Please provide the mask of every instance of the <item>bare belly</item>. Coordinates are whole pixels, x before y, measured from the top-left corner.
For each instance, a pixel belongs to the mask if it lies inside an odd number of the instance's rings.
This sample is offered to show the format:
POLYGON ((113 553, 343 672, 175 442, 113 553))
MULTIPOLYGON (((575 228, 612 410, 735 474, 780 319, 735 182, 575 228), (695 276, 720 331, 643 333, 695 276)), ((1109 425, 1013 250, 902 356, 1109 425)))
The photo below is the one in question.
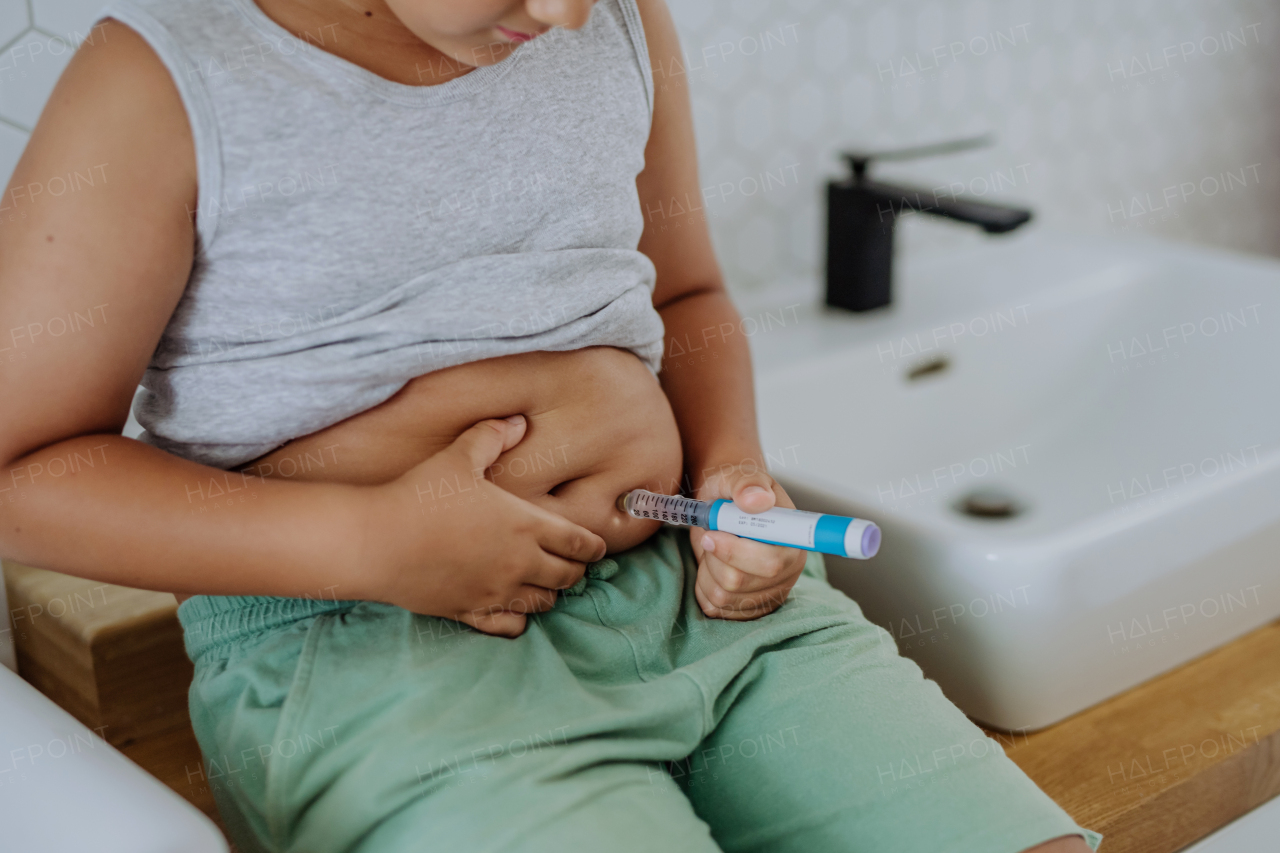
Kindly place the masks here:
POLYGON ((500 487, 586 527, 605 539, 611 553, 635 546, 655 532, 658 523, 630 518, 615 508, 616 496, 635 487, 668 492, 678 491, 682 468, 682 447, 672 411, 657 380, 633 353, 610 347, 594 347, 567 352, 534 352, 485 360, 436 371, 414 379, 387 402, 325 429, 295 440, 243 467, 266 477, 369 484, 388 482, 448 446, 458 435, 480 420, 524 414, 529 424, 522 442, 500 456, 489 476, 500 487))

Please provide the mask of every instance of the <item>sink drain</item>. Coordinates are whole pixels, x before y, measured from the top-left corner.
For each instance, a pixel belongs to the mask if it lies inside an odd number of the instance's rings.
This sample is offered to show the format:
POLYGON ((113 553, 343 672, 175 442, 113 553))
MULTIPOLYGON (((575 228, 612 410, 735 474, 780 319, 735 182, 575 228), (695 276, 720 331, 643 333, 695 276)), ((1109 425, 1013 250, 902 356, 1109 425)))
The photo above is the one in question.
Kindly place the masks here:
POLYGON ((918 364, 910 368, 906 374, 907 381, 915 381, 946 371, 950 365, 950 359, 944 355, 939 355, 927 361, 918 364))
POLYGON ((995 487, 985 487, 971 492, 963 496, 956 505, 956 510, 968 516, 985 519, 1008 519, 1019 515, 1023 510, 1022 504, 1008 491, 995 487))

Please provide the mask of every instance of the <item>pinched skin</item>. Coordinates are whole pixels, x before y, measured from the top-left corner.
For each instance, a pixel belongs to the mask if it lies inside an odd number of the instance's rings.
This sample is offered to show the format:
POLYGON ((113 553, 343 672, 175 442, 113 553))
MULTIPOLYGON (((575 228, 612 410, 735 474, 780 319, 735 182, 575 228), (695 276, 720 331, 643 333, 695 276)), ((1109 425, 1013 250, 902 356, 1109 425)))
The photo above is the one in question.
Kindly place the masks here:
MULTIPOLYGON (((636 487, 671 493, 678 492, 682 467, 681 442, 671 407, 656 378, 633 353, 610 347, 593 347, 566 352, 535 352, 478 361, 416 377, 387 402, 332 426, 292 441, 240 469, 262 477, 372 485, 389 482, 449 446, 462 432, 481 420, 524 414, 529 424, 524 440, 500 456, 484 475, 503 489, 561 515, 603 537, 611 554, 634 546, 651 536, 659 523, 631 518, 616 508, 616 497, 636 487)), ((426 502, 443 508, 455 501, 475 500, 465 482, 436 484, 426 502)))

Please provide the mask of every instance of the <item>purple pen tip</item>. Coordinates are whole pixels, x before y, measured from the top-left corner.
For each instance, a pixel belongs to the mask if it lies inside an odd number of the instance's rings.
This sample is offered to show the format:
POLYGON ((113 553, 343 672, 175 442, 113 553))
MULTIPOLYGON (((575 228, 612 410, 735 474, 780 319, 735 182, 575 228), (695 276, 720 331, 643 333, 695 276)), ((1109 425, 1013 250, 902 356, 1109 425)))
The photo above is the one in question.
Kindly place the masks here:
POLYGON ((879 549, 881 542, 881 532, 878 526, 871 524, 864 529, 861 541, 862 553, 867 558, 875 556, 879 549))

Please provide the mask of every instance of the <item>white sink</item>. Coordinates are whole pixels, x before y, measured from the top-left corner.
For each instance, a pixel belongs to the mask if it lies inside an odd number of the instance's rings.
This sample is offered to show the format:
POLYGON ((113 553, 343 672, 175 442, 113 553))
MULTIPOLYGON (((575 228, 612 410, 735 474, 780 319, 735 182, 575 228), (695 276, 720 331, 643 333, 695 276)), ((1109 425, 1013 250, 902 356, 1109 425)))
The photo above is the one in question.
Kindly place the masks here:
POLYGON ((870 517, 885 531, 879 556, 865 563, 827 558, 833 583, 854 598, 967 714, 990 725, 1010 730, 1042 728, 1280 616, 1280 262, 1145 240, 1115 241, 1031 232, 939 258, 898 264, 894 307, 869 315, 835 313, 813 306, 756 315, 751 342, 756 365, 761 433, 774 473, 802 508, 870 517), (986 511, 1015 510, 1009 518, 972 517, 956 507, 979 490, 986 511))
POLYGON ((13 851, 131 853, 227 853, 227 845, 213 822, 173 791, 125 757, 8 668, 0 668, 0 849, 13 851))

